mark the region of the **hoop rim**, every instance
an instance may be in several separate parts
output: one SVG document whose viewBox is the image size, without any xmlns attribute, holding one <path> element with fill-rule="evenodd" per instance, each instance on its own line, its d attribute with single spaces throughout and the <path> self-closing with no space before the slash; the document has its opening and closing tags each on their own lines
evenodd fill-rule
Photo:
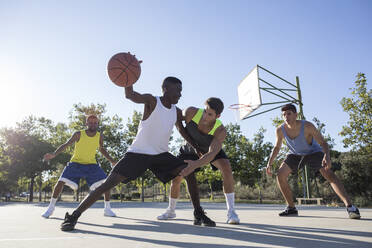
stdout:
<svg viewBox="0 0 372 248">
<path fill-rule="evenodd" d="M 247 108 L 252 109 L 252 107 L 248 104 L 233 104 L 229 106 L 229 109 L 233 110 L 237 110 Z"/>
</svg>

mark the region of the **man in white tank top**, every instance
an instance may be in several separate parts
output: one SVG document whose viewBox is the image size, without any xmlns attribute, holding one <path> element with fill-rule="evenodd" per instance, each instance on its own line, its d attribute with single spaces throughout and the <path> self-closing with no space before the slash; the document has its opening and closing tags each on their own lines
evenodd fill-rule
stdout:
<svg viewBox="0 0 372 248">
<path fill-rule="evenodd" d="M 60 230 L 69 231 L 73 230 L 80 215 L 96 201 L 97 201 L 102 193 L 112 188 L 121 182 L 126 183 L 139 177 L 148 169 L 149 169 L 156 175 L 158 179 L 165 183 L 177 176 L 187 165 L 183 160 L 176 157 L 168 152 L 168 144 L 174 124 L 182 133 L 182 111 L 175 106 L 178 102 L 181 96 L 182 86 L 182 82 L 178 79 L 174 77 L 167 77 L 163 82 L 162 86 L 163 94 L 161 97 L 156 97 L 150 94 L 142 94 L 133 90 L 133 86 L 125 87 L 125 94 L 126 98 L 136 103 L 144 104 L 144 113 L 135 139 L 123 158 L 117 163 L 104 183 L 94 190 L 78 207 L 70 216 L 67 212 L 65 218 Z"/>
<path fill-rule="evenodd" d="M 335 192 L 345 204 L 350 219 L 360 219 L 360 214 L 358 208 L 353 205 L 344 188 L 343 184 L 331 169 L 331 163 L 328 145 L 321 134 L 312 123 L 305 121 L 297 120 L 297 114 L 296 107 L 292 104 L 287 104 L 281 108 L 284 124 L 280 126 L 276 129 L 276 142 L 268 162 L 266 169 L 268 175 L 272 175 L 272 164 L 279 152 L 282 144 L 285 139 L 290 152 L 280 167 L 277 174 L 277 181 L 282 194 L 288 205 L 284 211 L 278 214 L 281 216 L 285 216 L 298 215 L 298 211 L 295 207 L 291 190 L 288 184 L 288 177 L 291 173 L 295 173 L 306 164 L 312 169 L 319 170 L 322 175 L 331 185 Z"/>
</svg>

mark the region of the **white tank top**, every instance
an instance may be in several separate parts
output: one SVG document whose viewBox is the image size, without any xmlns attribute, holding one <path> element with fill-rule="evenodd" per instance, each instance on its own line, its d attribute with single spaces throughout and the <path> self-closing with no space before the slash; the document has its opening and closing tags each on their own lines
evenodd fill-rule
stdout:
<svg viewBox="0 0 372 248">
<path fill-rule="evenodd" d="M 156 97 L 157 102 L 155 108 L 148 118 L 140 121 L 138 131 L 136 137 L 131 145 L 127 151 L 130 152 L 153 155 L 159 154 L 164 152 L 168 152 L 169 148 L 168 145 L 169 141 L 172 131 L 177 119 L 177 111 L 175 105 L 171 105 L 170 109 L 166 108 L 161 102 L 160 97 Z"/>
</svg>

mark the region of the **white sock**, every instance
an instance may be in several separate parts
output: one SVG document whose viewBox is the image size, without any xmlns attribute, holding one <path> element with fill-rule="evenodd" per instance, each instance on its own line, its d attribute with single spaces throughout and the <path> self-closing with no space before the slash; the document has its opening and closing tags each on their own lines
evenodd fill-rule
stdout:
<svg viewBox="0 0 372 248">
<path fill-rule="evenodd" d="M 104 201 L 104 208 L 107 209 L 111 209 L 110 201 Z"/>
<path fill-rule="evenodd" d="M 234 192 L 232 193 L 225 193 L 226 204 L 228 212 L 234 211 Z"/>
<path fill-rule="evenodd" d="M 49 207 L 55 207 L 57 200 L 57 198 L 53 198 L 53 196 L 50 201 Z"/>
<path fill-rule="evenodd" d="M 175 211 L 176 206 L 178 198 L 177 200 L 177 198 L 173 198 L 169 197 L 169 204 L 168 209 L 172 211 Z"/>
</svg>

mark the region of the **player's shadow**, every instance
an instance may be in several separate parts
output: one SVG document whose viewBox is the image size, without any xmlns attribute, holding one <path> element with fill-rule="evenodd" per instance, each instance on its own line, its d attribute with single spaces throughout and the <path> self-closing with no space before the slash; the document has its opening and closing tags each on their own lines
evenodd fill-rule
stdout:
<svg viewBox="0 0 372 248">
<path fill-rule="evenodd" d="M 330 248 L 335 247 L 371 247 L 372 243 L 358 240 L 358 237 L 370 237 L 372 233 L 368 232 L 341 230 L 322 228 L 312 228 L 262 224 L 241 224 L 240 226 L 228 227 L 219 227 L 211 228 L 164 221 L 156 221 L 128 218 L 121 217 L 135 224 L 114 223 L 113 225 L 102 225 L 94 223 L 80 222 L 77 225 L 77 229 L 73 232 L 85 233 L 143 242 L 152 243 L 158 245 L 167 245 L 175 247 L 185 248 L 202 246 L 208 248 L 213 246 L 204 243 L 198 243 L 197 240 L 204 240 L 210 237 L 216 238 L 217 237 L 221 239 L 221 246 L 214 244 L 213 247 L 252 247 L 241 245 L 228 245 L 230 239 L 231 243 L 238 242 L 253 242 L 261 245 L 272 246 L 295 247 L 326 247 Z M 147 238 L 144 237 L 143 232 L 158 232 L 160 237 L 162 232 L 163 234 L 182 235 L 193 235 L 194 237 L 190 239 L 190 243 L 177 241 L 169 241 Z M 139 231 L 142 233 L 141 237 L 128 236 L 124 235 L 114 234 L 109 229 L 118 229 L 134 231 Z M 104 228 L 102 232 L 89 231 L 81 229 L 84 225 L 96 226 Z M 336 237 L 342 235 L 347 237 Z M 332 237 L 326 234 L 332 234 Z"/>
<path fill-rule="evenodd" d="M 313 218 L 317 219 L 315 218 L 322 219 L 337 219 L 344 220 L 348 218 L 349 217 L 337 217 L 331 216 L 333 217 L 329 216 L 319 216 L 303 215 L 297 215 L 299 216 L 284 217 L 287 218 L 310 218 L 315 219 Z M 354 221 L 372 221 L 372 219 L 368 218 L 364 218 L 362 217 L 361 219 L 355 220 Z M 354 220 L 350 220 L 352 221 Z"/>
</svg>

